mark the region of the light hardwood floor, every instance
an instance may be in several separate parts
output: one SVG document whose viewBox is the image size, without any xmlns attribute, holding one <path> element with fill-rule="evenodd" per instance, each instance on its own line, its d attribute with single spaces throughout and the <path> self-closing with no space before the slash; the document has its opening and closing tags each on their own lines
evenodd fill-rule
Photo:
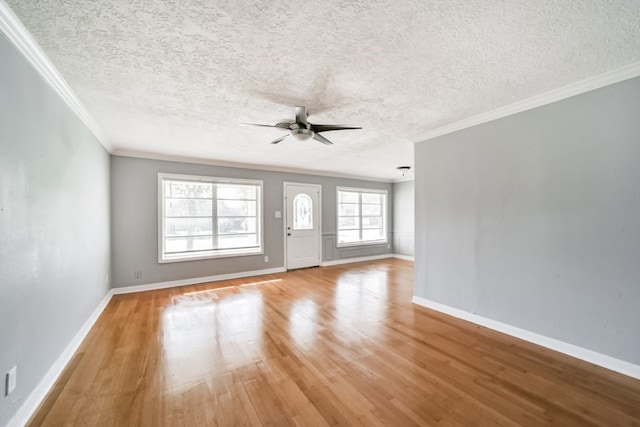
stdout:
<svg viewBox="0 0 640 427">
<path fill-rule="evenodd" d="M 314 269 L 126 295 L 114 297 L 31 422 L 32 425 L 196 426 L 223 425 L 396 425 L 640 425 L 640 382 L 552 351 L 412 304 L 413 263 L 391 259 L 380 261 Z"/>
</svg>

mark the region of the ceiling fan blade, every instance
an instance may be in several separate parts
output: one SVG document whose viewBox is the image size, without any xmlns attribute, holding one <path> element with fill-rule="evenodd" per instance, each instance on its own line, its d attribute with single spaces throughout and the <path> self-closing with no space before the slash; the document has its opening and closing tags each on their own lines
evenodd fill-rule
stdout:
<svg viewBox="0 0 640 427">
<path fill-rule="evenodd" d="M 287 134 L 271 142 L 271 144 L 277 144 L 284 140 L 285 139 L 291 135 L 289 134 Z"/>
<path fill-rule="evenodd" d="M 340 130 L 355 130 L 362 129 L 362 127 L 340 126 L 342 125 L 323 125 L 311 124 L 311 128 L 314 132 L 318 133 L 319 132 L 333 131 Z"/>
<path fill-rule="evenodd" d="M 290 129 L 290 126 L 294 123 L 288 122 L 282 122 L 278 123 L 274 126 L 277 127 L 282 128 L 288 130 Z"/>
<path fill-rule="evenodd" d="M 264 127 L 277 128 L 282 128 L 282 126 L 272 125 L 259 124 L 249 123 L 240 123 L 241 125 L 252 126 Z"/>
<path fill-rule="evenodd" d="M 333 143 L 326 138 L 321 135 L 317 133 L 315 133 L 312 138 L 326 145 L 333 145 Z"/>
<path fill-rule="evenodd" d="M 295 109 L 296 119 L 296 123 L 308 125 L 307 119 L 308 115 L 305 107 L 296 106 Z"/>
</svg>

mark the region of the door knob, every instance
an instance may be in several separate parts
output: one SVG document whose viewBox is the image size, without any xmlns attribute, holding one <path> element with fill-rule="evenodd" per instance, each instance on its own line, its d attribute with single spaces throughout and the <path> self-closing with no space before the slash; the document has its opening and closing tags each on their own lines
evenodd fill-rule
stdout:
<svg viewBox="0 0 640 427">
<path fill-rule="evenodd" d="M 291 233 L 287 233 L 287 236 L 291 236 Z"/>
</svg>

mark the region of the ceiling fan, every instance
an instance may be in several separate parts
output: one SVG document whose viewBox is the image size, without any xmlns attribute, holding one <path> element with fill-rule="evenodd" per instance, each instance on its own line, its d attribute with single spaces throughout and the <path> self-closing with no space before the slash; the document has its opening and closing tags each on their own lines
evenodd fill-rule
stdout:
<svg viewBox="0 0 640 427">
<path fill-rule="evenodd" d="M 306 140 L 312 138 L 315 140 L 327 145 L 333 145 L 333 143 L 319 133 L 323 132 L 342 130 L 363 129 L 360 127 L 354 127 L 335 125 L 322 125 L 309 123 L 307 119 L 308 115 L 306 107 L 299 106 L 295 108 L 295 121 L 291 122 L 281 122 L 274 125 L 270 125 L 247 123 L 241 123 L 245 125 L 278 128 L 289 132 L 288 134 L 277 139 L 271 142 L 271 144 L 278 144 L 289 136 L 293 136 L 300 140 Z"/>
</svg>

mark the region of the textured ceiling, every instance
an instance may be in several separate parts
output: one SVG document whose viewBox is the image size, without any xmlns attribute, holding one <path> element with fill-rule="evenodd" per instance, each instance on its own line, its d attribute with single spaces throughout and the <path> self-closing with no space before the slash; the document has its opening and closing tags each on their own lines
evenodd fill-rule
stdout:
<svg viewBox="0 0 640 427">
<path fill-rule="evenodd" d="M 117 152 L 131 151 L 347 174 L 383 179 L 397 179 L 396 166 L 413 164 L 413 141 L 428 131 L 640 60 L 640 1 L 546 1 L 512 0 L 454 1 L 396 0 L 392 1 L 328 0 L 320 2 L 260 1 L 171 1 L 7 0 L 9 4 L 102 127 Z M 289 138 L 277 146 L 268 143 L 283 133 L 276 129 L 241 127 L 239 122 L 272 123 L 292 118 L 295 104 L 309 107 L 311 122 L 362 126 L 364 130 L 325 133 L 335 146 Z"/>
</svg>

